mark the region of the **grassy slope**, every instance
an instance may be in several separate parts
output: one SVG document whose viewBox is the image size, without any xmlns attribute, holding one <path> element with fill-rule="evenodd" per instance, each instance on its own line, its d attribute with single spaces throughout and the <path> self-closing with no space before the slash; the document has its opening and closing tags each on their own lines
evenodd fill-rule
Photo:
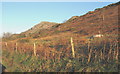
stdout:
<svg viewBox="0 0 120 74">
<path fill-rule="evenodd" d="M 43 30 L 34 33 L 28 37 L 22 38 L 18 38 L 13 40 L 7 41 L 7 40 L 5 41 L 9 43 L 8 44 L 6 48 L 4 41 L 3 44 L 3 63 L 7 68 L 8 71 L 13 72 L 23 72 L 28 71 L 26 72 L 35 71 L 45 71 L 49 72 L 56 71 L 73 71 L 79 72 L 83 71 L 92 72 L 96 71 L 99 72 L 117 72 L 118 70 L 118 60 L 116 59 L 117 53 L 117 46 L 118 30 L 118 26 L 117 21 L 118 23 L 117 15 L 118 17 L 117 11 L 118 5 L 116 6 L 114 6 L 106 8 L 96 11 L 95 12 L 91 14 L 87 14 L 70 21 L 70 20 L 65 23 L 59 24 L 59 26 L 56 26 L 51 29 L 47 30 Z M 104 37 L 103 38 L 95 39 L 91 41 L 90 47 L 92 51 L 92 55 L 88 49 L 88 37 L 90 36 L 98 33 L 100 30 L 103 35 L 104 33 Z M 72 59 L 71 50 L 70 37 L 73 37 L 73 42 L 74 40 L 76 58 Z M 34 57 L 33 54 L 33 43 L 36 42 L 37 44 L 37 57 Z M 99 24 L 103 24 L 103 23 L 100 16 L 104 14 L 105 16 L 104 26 Z M 15 52 L 15 42 L 19 43 L 18 44 L 18 52 Z M 87 62 L 89 57 L 89 55 L 91 55 L 91 59 L 89 63 Z M 55 56 L 54 57 L 53 54 L 55 52 L 60 53 L 60 54 L 55 54 Z M 48 55 L 50 59 L 43 59 L 47 56 L 48 58 Z M 55 51 L 54 52 L 50 52 L 52 53 L 52 55 L 48 53 L 51 51 Z M 62 57 L 57 57 L 60 55 Z M 47 53 L 47 55 L 43 54 L 46 53 Z M 104 13 L 101 12 L 105 11 L 104 12 Z M 62 52 L 62 55 L 61 53 L 60 52 Z M 102 56 L 101 54 L 102 52 Z M 103 56 L 103 60 L 102 58 Z"/>
<path fill-rule="evenodd" d="M 76 18 L 71 20 L 71 19 L 66 22 L 61 24 L 57 24 L 57 25 L 52 27 L 51 29 L 47 30 L 46 29 L 44 30 L 39 31 L 39 33 L 32 34 L 33 36 L 37 36 L 41 37 L 48 36 L 56 35 L 60 33 L 68 34 L 65 32 L 70 32 L 72 34 L 76 33 L 82 35 L 91 35 L 96 34 L 100 31 L 103 34 L 118 34 L 118 6 L 120 5 L 116 5 L 114 6 L 110 6 L 110 7 L 108 6 L 103 8 L 99 10 L 97 10 L 91 13 L 88 13 L 82 16 L 80 16 Z M 104 15 L 104 19 L 103 21 L 103 17 Z"/>
<path fill-rule="evenodd" d="M 26 34 L 28 39 L 29 37 L 32 38 L 39 38 L 49 36 L 56 35 L 60 33 L 64 33 L 66 35 L 67 33 L 65 32 L 69 32 L 72 34 L 70 35 L 78 34 L 83 35 L 81 36 L 88 35 L 92 35 L 96 34 L 100 31 L 103 34 L 118 34 L 118 7 L 120 6 L 119 3 L 115 3 L 117 4 L 114 4 L 110 6 L 110 5 L 100 9 L 96 9 L 95 11 L 84 14 L 86 15 L 75 17 L 77 18 L 71 19 L 70 19 L 64 23 L 58 24 L 55 23 L 51 25 L 49 29 L 40 29 L 42 30 L 37 29 L 37 31 L 33 26 L 32 30 L 29 30 L 18 35 L 14 35 L 12 36 L 14 40 L 15 39 L 22 38 L 22 37 L 27 37 L 25 36 Z M 35 26 L 37 27 L 38 25 L 38 27 L 41 26 L 39 24 Z M 104 19 L 103 21 L 103 17 L 104 15 Z M 49 24 L 48 22 L 47 27 Z M 69 37 L 70 34 L 68 34 Z"/>
</svg>

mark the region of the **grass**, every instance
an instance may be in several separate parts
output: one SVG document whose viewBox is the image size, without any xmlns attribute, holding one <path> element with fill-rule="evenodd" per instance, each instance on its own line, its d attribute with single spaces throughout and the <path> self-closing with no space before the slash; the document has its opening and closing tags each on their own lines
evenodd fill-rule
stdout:
<svg viewBox="0 0 120 74">
<path fill-rule="evenodd" d="M 88 43 L 82 42 L 84 43 L 79 42 L 82 40 L 87 40 L 86 37 L 82 37 L 75 35 L 76 36 L 75 38 L 73 34 L 73 42 L 75 46 L 75 58 L 72 58 L 72 53 L 71 49 L 70 38 L 66 36 L 61 38 L 61 37 L 54 36 L 53 38 L 51 37 L 43 39 L 28 39 L 31 41 L 26 43 L 27 42 L 20 43 L 22 42 L 17 42 L 18 46 L 17 47 L 17 53 L 15 50 L 15 42 L 12 43 L 10 42 L 9 41 L 7 46 L 5 46 L 4 41 L 2 46 L 3 48 L 3 54 L 2 52 L 3 57 L 2 62 L 3 60 L 3 65 L 5 65 L 6 66 L 8 71 L 11 72 L 74 72 L 72 71 L 79 72 L 118 72 L 118 65 L 119 63 L 117 59 L 116 60 L 117 52 L 118 52 L 117 49 L 118 46 L 115 38 L 111 38 L 105 37 L 91 40 L 88 51 Z M 34 56 L 33 53 L 33 43 L 36 42 L 36 44 L 37 56 Z M 90 61 L 88 63 L 88 57 Z M 91 54 L 90 52 L 89 50 L 91 50 Z"/>
<path fill-rule="evenodd" d="M 64 57 L 60 59 L 43 59 L 38 57 L 32 56 L 28 54 L 24 54 L 12 52 L 13 53 L 9 52 L 11 51 L 3 50 L 3 56 L 6 56 L 4 57 L 3 58 L 3 64 L 8 68 L 6 69 L 10 72 L 59 72 L 57 71 L 62 72 L 74 72 L 72 71 L 79 72 L 117 72 L 118 70 L 118 63 L 116 63 L 116 60 L 110 60 L 105 62 L 105 59 L 99 61 L 100 57 L 98 55 L 96 61 L 92 60 L 88 63 L 87 62 L 88 58 L 84 56 L 83 57 L 75 58 Z"/>
<path fill-rule="evenodd" d="M 17 53 L 13 54 L 11 54 L 9 53 L 10 58 L 9 56 L 8 59 L 7 58 L 6 56 L 3 60 L 3 63 L 7 68 L 8 71 L 13 72 L 22 72 L 20 71 L 25 72 L 59 72 L 57 71 L 62 72 L 74 72 L 72 71 L 79 72 L 83 72 L 81 71 L 88 72 L 97 72 L 95 71 L 100 72 L 98 71 L 103 72 L 116 72 L 118 70 L 117 67 L 118 66 L 116 62 L 115 64 L 115 61 L 112 61 L 106 64 L 99 63 L 102 61 L 94 63 L 92 62 L 88 64 L 87 63 L 86 64 L 87 60 L 86 58 L 83 62 L 80 60 L 80 58 L 71 59 L 67 58 L 63 58 L 59 60 L 57 59 L 47 59 L 49 60 L 42 59 L 32 56 L 28 56 L 24 54 L 23 56 L 23 54 L 21 55 Z M 6 59 L 10 61 L 5 62 L 5 58 Z M 10 64 L 12 61 L 12 65 Z M 13 58 L 14 60 L 11 59 Z M 5 52 L 7 52 L 6 50 Z M 15 55 L 17 56 L 14 56 Z"/>
</svg>

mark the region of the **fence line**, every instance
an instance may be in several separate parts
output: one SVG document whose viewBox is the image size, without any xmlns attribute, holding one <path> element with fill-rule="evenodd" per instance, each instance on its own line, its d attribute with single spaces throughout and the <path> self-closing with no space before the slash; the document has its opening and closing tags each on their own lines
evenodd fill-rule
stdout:
<svg viewBox="0 0 120 74">
<path fill-rule="evenodd" d="M 67 53 L 68 53 L 67 57 L 71 57 L 70 54 L 70 52 L 72 50 L 72 57 L 74 58 L 76 57 L 77 58 L 78 56 L 81 57 L 80 55 L 74 55 L 76 54 L 80 54 L 81 53 L 82 50 L 83 52 L 83 49 L 79 50 L 76 50 L 76 51 L 80 51 L 81 52 L 80 53 L 79 52 L 75 52 L 75 51 L 75 47 L 73 37 L 71 37 L 69 42 L 70 42 L 72 43 L 67 45 L 70 45 L 67 47 L 71 47 L 69 49 L 71 49 L 71 50 L 65 50 L 69 48 L 67 48 L 65 47 L 60 50 L 57 51 L 57 49 L 56 51 L 57 47 L 52 47 L 46 46 L 48 47 L 37 45 L 36 43 L 30 44 L 26 43 L 10 42 L 11 43 L 7 42 L 4 42 L 3 48 L 18 52 L 19 52 L 23 53 L 22 52 L 26 54 L 27 53 L 31 55 L 45 57 L 50 58 L 48 57 L 52 58 L 54 57 L 57 58 L 61 59 L 59 58 L 64 57 L 65 57 Z M 86 47 L 87 50 L 88 48 L 88 54 L 87 54 L 84 52 L 83 54 L 87 55 L 88 58 L 87 59 L 88 64 L 91 60 L 92 62 L 92 59 L 93 55 L 96 59 L 94 60 L 97 60 L 97 58 L 104 59 L 102 60 L 109 59 L 106 61 L 108 61 L 114 58 L 114 59 L 118 60 L 118 54 L 119 52 L 118 47 L 119 48 L 118 44 L 115 44 L 115 47 L 116 48 L 117 48 L 116 50 L 112 50 L 113 48 L 113 46 L 114 44 L 110 43 L 110 44 L 108 42 L 108 45 L 106 44 L 104 44 L 102 50 L 100 47 L 100 50 L 96 50 L 96 48 L 93 48 L 92 45 L 93 44 L 90 40 L 85 47 Z M 110 45 L 110 50 L 108 47 L 105 47 Z M 94 51 L 95 53 L 95 55 L 91 53 Z M 86 58 L 81 59 L 83 60 Z M 44 50 L 47 49 L 49 50 Z M 70 51 L 69 52 L 68 52 L 66 51 Z M 108 54 L 107 52 L 108 50 Z M 112 53 L 113 52 L 115 53 Z M 49 53 L 51 54 L 48 54 Z M 115 56 L 112 56 L 113 55 Z"/>
</svg>

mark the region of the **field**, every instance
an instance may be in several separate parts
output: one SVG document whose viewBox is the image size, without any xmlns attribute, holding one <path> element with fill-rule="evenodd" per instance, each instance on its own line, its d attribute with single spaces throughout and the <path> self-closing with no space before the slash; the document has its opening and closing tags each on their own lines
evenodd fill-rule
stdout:
<svg viewBox="0 0 120 74">
<path fill-rule="evenodd" d="M 120 39 L 118 35 L 119 31 L 118 15 L 120 15 L 118 12 L 120 4 L 120 2 L 116 2 L 118 3 L 111 4 L 102 8 L 98 8 L 85 14 L 86 15 L 78 16 L 74 16 L 72 17 L 68 20 L 62 23 L 41 22 L 30 29 L 23 32 L 19 34 L 13 34 L 10 36 L 6 35 L 6 36 L 2 38 L 2 42 L 0 42 L 0 44 L 2 47 L 2 63 L 6 68 L 7 72 L 118 72 L 120 62 L 119 61 L 119 39 Z M 97 35 L 103 35 L 100 37 L 94 37 Z"/>
<path fill-rule="evenodd" d="M 107 35 L 101 38 L 98 38 L 90 39 L 86 36 L 79 37 L 81 36 L 78 35 L 72 35 L 74 47 L 74 51 L 75 57 L 73 57 L 72 53 L 72 49 L 70 37 L 68 36 L 61 37 L 59 36 L 48 37 L 44 38 L 34 39 L 22 39 L 14 41 L 3 42 L 2 49 L 2 59 L 3 63 L 6 67 L 8 72 L 117 72 L 118 70 L 118 63 L 119 65 L 118 58 L 118 43 L 117 36 L 113 35 L 115 36 L 110 35 L 108 37 Z"/>
</svg>

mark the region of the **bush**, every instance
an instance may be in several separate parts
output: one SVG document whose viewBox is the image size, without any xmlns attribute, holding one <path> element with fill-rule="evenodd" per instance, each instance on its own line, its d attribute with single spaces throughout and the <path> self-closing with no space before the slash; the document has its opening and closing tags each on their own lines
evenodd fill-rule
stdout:
<svg viewBox="0 0 120 74">
<path fill-rule="evenodd" d="M 102 8 L 97 8 L 94 10 L 100 10 Z"/>
<path fill-rule="evenodd" d="M 26 43 L 31 42 L 27 39 L 21 39 L 17 41 L 21 43 Z"/>
<path fill-rule="evenodd" d="M 39 36 L 33 36 L 33 38 L 39 38 Z"/>
<path fill-rule="evenodd" d="M 25 35 L 22 35 L 18 36 L 18 38 L 23 38 L 27 36 Z"/>
</svg>

